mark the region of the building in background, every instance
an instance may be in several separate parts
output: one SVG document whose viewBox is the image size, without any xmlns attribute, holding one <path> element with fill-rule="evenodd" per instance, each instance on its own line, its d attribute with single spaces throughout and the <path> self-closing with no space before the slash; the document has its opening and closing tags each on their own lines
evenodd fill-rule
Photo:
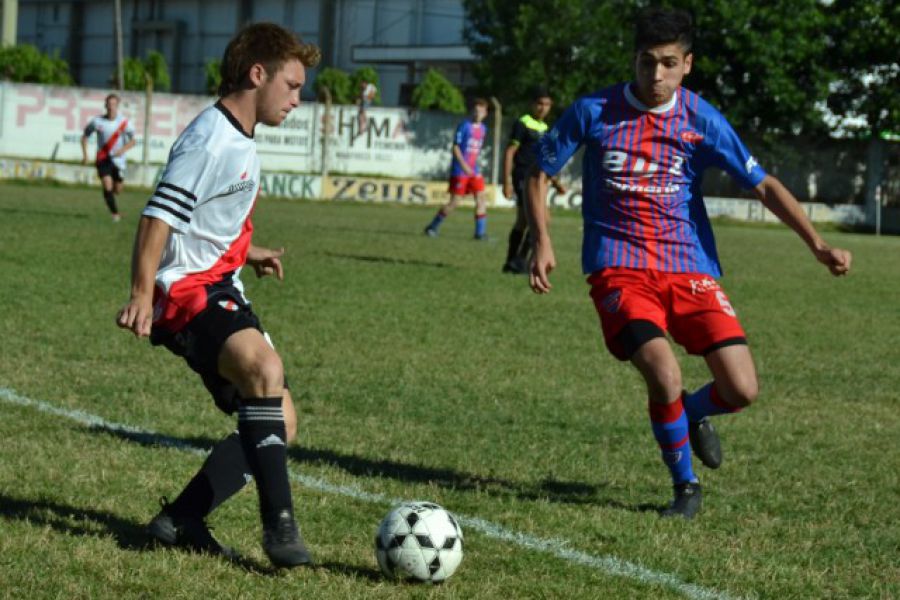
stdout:
<svg viewBox="0 0 900 600">
<path fill-rule="evenodd" d="M 382 101 L 387 105 L 406 104 L 412 88 L 427 68 L 437 68 L 462 89 L 475 83 L 469 70 L 474 58 L 463 39 L 465 18 L 462 0 L 121 0 L 124 56 L 143 58 L 150 49 L 163 53 L 169 66 L 173 93 L 205 93 L 205 63 L 221 57 L 228 41 L 243 24 L 268 20 L 295 30 L 304 40 L 316 43 L 323 49 L 323 65 L 351 71 L 363 66 L 372 66 L 379 72 Z M 69 62 L 76 84 L 88 87 L 109 87 L 115 67 L 114 3 L 110 0 L 18 0 L 18 43 L 31 43 L 43 51 L 56 51 Z M 304 94 L 312 95 L 312 86 L 308 85 Z M 310 72 L 310 85 L 316 73 Z"/>
</svg>

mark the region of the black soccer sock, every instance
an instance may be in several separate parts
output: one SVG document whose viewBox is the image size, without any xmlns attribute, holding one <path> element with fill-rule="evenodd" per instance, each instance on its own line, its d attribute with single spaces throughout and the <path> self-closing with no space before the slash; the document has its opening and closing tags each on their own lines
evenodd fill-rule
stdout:
<svg viewBox="0 0 900 600">
<path fill-rule="evenodd" d="M 173 516 L 204 518 L 220 505 L 243 488 L 251 478 L 251 469 L 245 456 L 238 432 L 234 432 L 220 441 L 212 450 L 200 470 L 187 485 L 175 501 L 170 504 L 168 510 Z"/>
<path fill-rule="evenodd" d="M 109 210 L 112 214 L 118 214 L 117 204 L 115 195 L 113 191 L 104 190 L 103 195 L 104 199 Z"/>
<path fill-rule="evenodd" d="M 245 456 L 250 466 L 255 479 L 260 503 L 261 515 L 265 523 L 283 509 L 293 510 L 287 470 L 286 434 L 281 397 L 264 397 L 262 398 L 244 398 L 239 409 L 238 429 Z"/>
<path fill-rule="evenodd" d="M 506 261 L 507 263 L 511 263 L 519 254 L 519 249 L 521 245 L 523 236 L 525 232 L 517 229 L 512 229 L 509 234 L 508 243 L 508 251 Z"/>
</svg>

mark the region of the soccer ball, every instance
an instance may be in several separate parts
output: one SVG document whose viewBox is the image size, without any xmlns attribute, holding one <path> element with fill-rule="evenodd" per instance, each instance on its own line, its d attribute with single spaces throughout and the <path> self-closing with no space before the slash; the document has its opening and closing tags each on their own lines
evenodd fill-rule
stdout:
<svg viewBox="0 0 900 600">
<path fill-rule="evenodd" d="M 377 531 L 375 539 L 376 558 L 383 573 L 392 578 L 412 578 L 420 581 L 437 583 L 445 580 L 455 572 L 463 558 L 463 533 L 454 515 L 440 506 L 430 502 L 404 502 L 393 508 L 382 521 Z"/>
</svg>

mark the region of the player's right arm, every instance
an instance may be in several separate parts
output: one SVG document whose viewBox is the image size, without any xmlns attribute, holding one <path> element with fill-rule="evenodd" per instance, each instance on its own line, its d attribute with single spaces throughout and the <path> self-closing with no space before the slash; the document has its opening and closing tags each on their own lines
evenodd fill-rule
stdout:
<svg viewBox="0 0 900 600">
<path fill-rule="evenodd" d="M 512 176 L 514 158 L 519 148 L 519 144 L 511 140 L 506 149 L 504 154 L 503 175 L 503 195 L 508 199 L 512 198 L 514 191 Z"/>
<path fill-rule="evenodd" d="M 131 296 L 129 300 L 118 312 L 116 320 L 119 327 L 130 330 L 138 337 L 149 336 L 151 328 L 153 309 L 152 305 L 155 286 L 155 280 L 162 253 L 170 232 L 170 225 L 155 217 L 142 216 L 139 225 L 134 244 L 132 260 Z"/>
<path fill-rule="evenodd" d="M 549 132 L 540 138 L 537 144 L 537 164 L 529 179 L 527 205 L 529 216 L 529 226 L 533 230 L 534 248 L 530 277 L 530 284 L 533 291 L 539 294 L 548 293 L 552 287 L 549 280 L 549 275 L 556 265 L 555 256 L 549 231 L 547 213 L 547 193 L 551 179 L 555 178 L 582 143 L 591 127 L 593 117 L 589 99 L 579 99 L 568 108 Z"/>
<path fill-rule="evenodd" d="M 454 157 L 463 170 L 466 174 L 471 176 L 473 172 L 471 168 L 467 163 L 460 147 L 458 144 L 454 144 L 452 150 Z"/>
<path fill-rule="evenodd" d="M 83 164 L 87 164 L 88 160 L 88 145 L 89 137 L 95 132 L 94 120 L 92 119 L 88 124 L 85 129 L 82 136 L 81 140 L 81 144 L 83 156 L 82 160 Z"/>
</svg>

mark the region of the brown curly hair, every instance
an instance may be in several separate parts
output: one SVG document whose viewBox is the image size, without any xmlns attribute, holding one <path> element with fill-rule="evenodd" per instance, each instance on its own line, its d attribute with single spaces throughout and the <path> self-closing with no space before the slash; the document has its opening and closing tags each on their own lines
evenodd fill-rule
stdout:
<svg viewBox="0 0 900 600">
<path fill-rule="evenodd" d="M 304 42 L 288 30 L 274 23 L 257 23 L 245 27 L 229 42 L 220 66 L 221 82 L 218 89 L 219 96 L 223 97 L 242 88 L 244 81 L 253 65 L 258 63 L 262 64 L 268 74 L 275 74 L 287 60 L 298 59 L 305 67 L 314 67 L 319 63 L 321 56 L 320 50 L 316 45 Z"/>
</svg>

